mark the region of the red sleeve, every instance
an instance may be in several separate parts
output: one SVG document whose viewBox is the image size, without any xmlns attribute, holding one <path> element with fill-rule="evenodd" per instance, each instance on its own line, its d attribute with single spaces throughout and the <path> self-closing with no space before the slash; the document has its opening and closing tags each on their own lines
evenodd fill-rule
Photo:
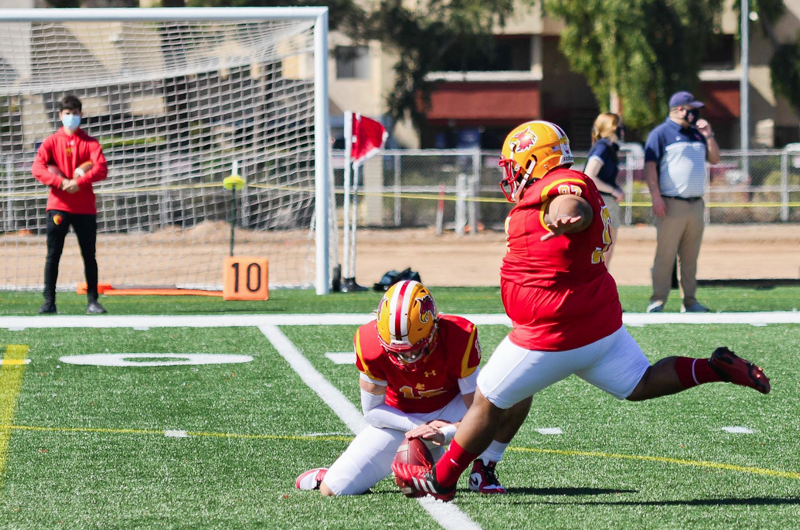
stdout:
<svg viewBox="0 0 800 530">
<path fill-rule="evenodd" d="M 357 358 L 356 359 L 356 365 L 359 371 L 363 373 L 371 379 L 377 380 L 386 381 L 386 377 L 378 363 L 372 363 L 368 362 L 368 356 L 365 356 L 362 350 L 362 342 L 360 338 L 361 329 L 359 329 L 354 336 L 354 346 Z"/>
<path fill-rule="evenodd" d="M 90 144 L 90 159 L 94 166 L 83 176 L 75 180 L 78 187 L 82 189 L 91 184 L 99 182 L 107 178 L 108 172 L 107 163 L 103 153 L 100 143 L 96 141 L 92 141 Z"/>
<path fill-rule="evenodd" d="M 61 186 L 64 179 L 61 176 L 50 173 L 47 168 L 48 164 L 53 163 L 54 158 L 52 152 L 53 137 L 52 136 L 45 139 L 38 149 L 32 168 L 32 174 L 38 181 L 45 185 L 57 188 Z"/>
<path fill-rule="evenodd" d="M 459 378 L 463 379 L 473 374 L 480 364 L 481 360 L 481 349 L 478 337 L 478 332 L 477 327 L 473 324 L 466 347 L 461 358 L 461 366 Z"/>
</svg>

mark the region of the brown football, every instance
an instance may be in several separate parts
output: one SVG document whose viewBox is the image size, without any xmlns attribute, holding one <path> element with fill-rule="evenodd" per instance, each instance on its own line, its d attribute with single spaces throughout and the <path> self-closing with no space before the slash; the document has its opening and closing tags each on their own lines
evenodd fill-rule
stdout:
<svg viewBox="0 0 800 530">
<path fill-rule="evenodd" d="M 421 439 L 416 438 L 404 440 L 397 450 L 394 460 L 395 463 L 399 463 L 432 467 L 434 464 L 432 454 L 425 444 Z M 409 498 L 420 497 L 426 495 L 410 487 L 406 482 L 395 476 L 395 482 L 402 492 Z"/>
</svg>

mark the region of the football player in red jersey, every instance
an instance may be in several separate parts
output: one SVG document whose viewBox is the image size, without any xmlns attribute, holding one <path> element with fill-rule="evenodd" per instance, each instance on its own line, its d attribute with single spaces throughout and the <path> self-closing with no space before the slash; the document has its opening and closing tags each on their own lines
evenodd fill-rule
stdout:
<svg viewBox="0 0 800 530">
<path fill-rule="evenodd" d="M 667 357 L 652 366 L 622 324 L 622 312 L 616 286 L 605 265 L 604 254 L 612 243 L 609 213 L 594 183 L 584 174 L 568 169 L 574 162 L 567 137 L 561 128 L 549 122 L 531 121 L 516 127 L 505 140 L 501 164 L 506 174 L 500 185 L 508 199 L 516 204 L 506 220 L 508 247 L 501 269 L 501 292 L 505 309 L 513 324 L 513 330 L 495 351 L 478 378 L 474 402 L 462 422 L 447 452 L 433 468 L 395 463 L 392 470 L 404 482 L 447 502 L 454 497 L 456 482 L 471 461 L 487 447 L 501 424 L 504 411 L 552 384 L 574 374 L 618 398 L 637 401 L 673 394 L 703 383 L 724 381 L 753 388 L 766 395 L 770 390 L 769 380 L 760 368 L 740 358 L 724 347 L 715 349 L 710 358 Z"/>
<path fill-rule="evenodd" d="M 353 338 L 360 378 L 362 408 L 368 425 L 329 469 L 317 468 L 301 474 L 296 481 L 296 488 L 307 490 L 319 489 L 323 495 L 351 495 L 363 493 L 391 473 L 391 465 L 397 450 L 405 438 L 421 438 L 427 441 L 434 458 L 440 456 L 456 431 L 456 426 L 472 403 L 479 371 L 481 351 L 476 326 L 465 318 L 449 315 L 438 315 L 433 297 L 427 288 L 415 281 L 402 281 L 391 287 L 380 302 L 376 319 L 360 327 Z M 495 468 L 509 442 L 527 416 L 530 400 L 523 401 L 502 414 L 503 424 L 474 464 L 469 489 L 483 493 L 506 493 L 495 474 Z"/>
</svg>

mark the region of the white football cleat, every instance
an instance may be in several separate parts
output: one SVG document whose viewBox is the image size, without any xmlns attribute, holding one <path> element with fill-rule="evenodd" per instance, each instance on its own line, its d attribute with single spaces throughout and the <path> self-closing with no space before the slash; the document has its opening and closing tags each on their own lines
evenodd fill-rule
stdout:
<svg viewBox="0 0 800 530">
<path fill-rule="evenodd" d="M 327 468 L 314 468 L 299 475 L 296 480 L 296 488 L 302 490 L 318 490 L 328 470 Z"/>
</svg>

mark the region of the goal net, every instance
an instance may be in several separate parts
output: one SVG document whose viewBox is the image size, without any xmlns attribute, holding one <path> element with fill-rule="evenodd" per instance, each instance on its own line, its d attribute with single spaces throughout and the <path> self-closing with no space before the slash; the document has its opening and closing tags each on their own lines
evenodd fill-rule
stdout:
<svg viewBox="0 0 800 530">
<path fill-rule="evenodd" d="M 223 258 L 231 252 L 231 216 L 235 216 L 235 256 L 268 256 L 271 287 L 315 286 L 320 294 L 328 291 L 329 271 L 336 261 L 335 223 L 331 222 L 327 98 L 327 8 L 249 8 L 237 9 L 0 10 L 0 254 L 2 258 L 0 289 L 38 289 L 42 287 L 46 242 L 46 207 L 48 190 L 33 178 L 30 169 L 39 144 L 59 127 L 58 104 L 63 95 L 74 94 L 83 101 L 82 129 L 100 141 L 109 165 L 108 179 L 94 186 L 98 210 L 97 254 L 101 283 L 130 286 L 170 286 L 213 289 L 221 288 Z M 74 236 L 68 236 L 60 266 L 58 288 L 71 288 L 84 281 L 82 260 Z M 235 164 L 247 185 L 235 195 L 221 186 Z"/>
</svg>

